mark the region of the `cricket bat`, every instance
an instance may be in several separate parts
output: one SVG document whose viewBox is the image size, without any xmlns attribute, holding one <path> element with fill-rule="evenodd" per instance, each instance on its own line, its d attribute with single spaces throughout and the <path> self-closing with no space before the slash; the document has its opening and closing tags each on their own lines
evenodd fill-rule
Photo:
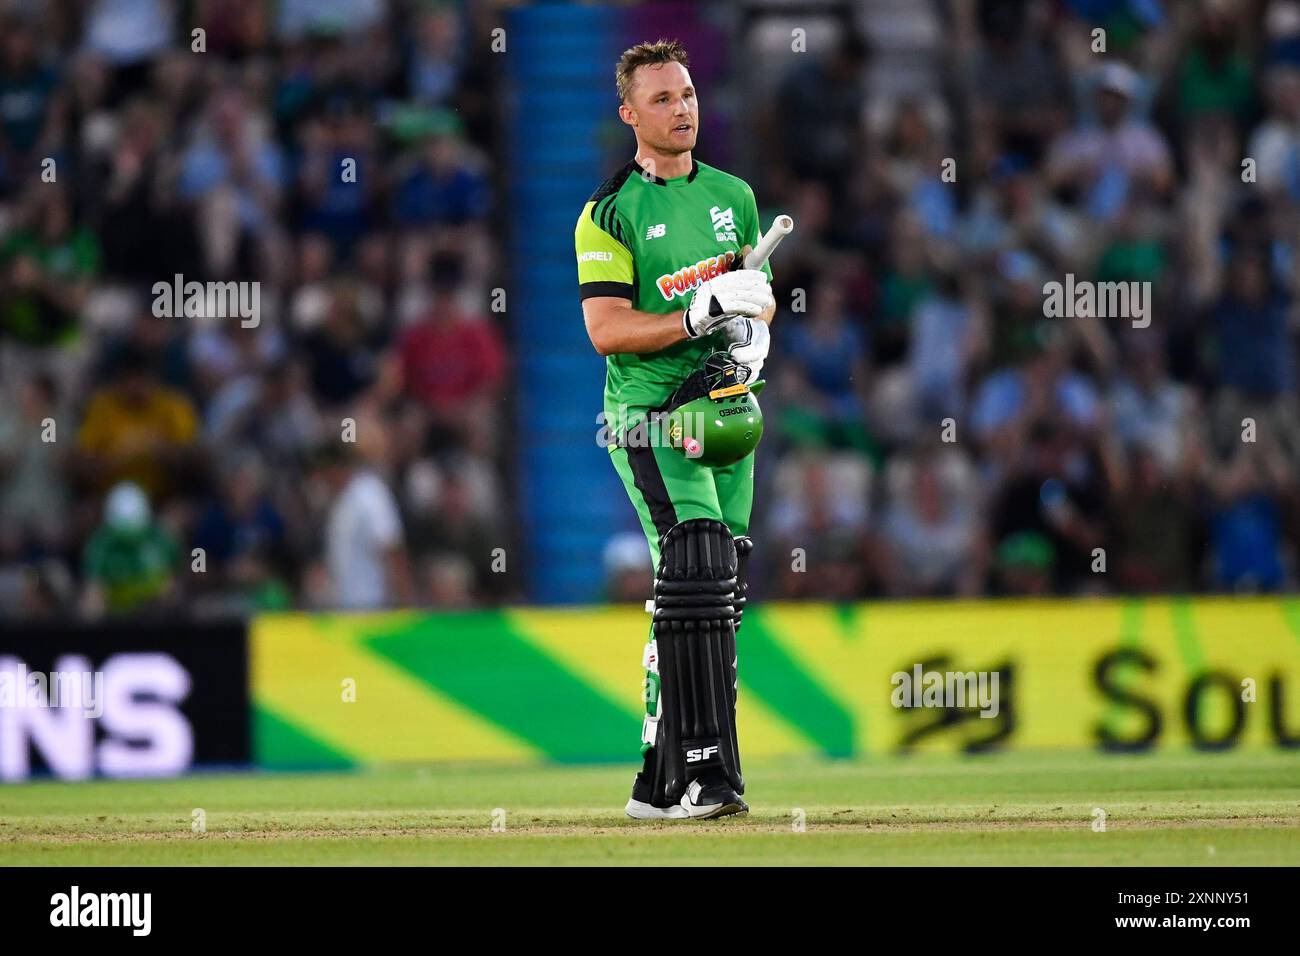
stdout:
<svg viewBox="0 0 1300 956">
<path fill-rule="evenodd" d="M 793 229 L 793 219 L 789 215 L 781 214 L 776 217 L 768 231 L 760 236 L 757 244 L 745 257 L 743 263 L 745 269 L 759 269 L 765 264 L 776 247 Z"/>
</svg>

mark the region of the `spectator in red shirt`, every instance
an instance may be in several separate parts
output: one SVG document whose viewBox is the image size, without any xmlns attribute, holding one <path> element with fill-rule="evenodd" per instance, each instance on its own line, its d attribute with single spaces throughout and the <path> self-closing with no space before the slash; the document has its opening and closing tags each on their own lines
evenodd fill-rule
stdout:
<svg viewBox="0 0 1300 956">
<path fill-rule="evenodd" d="M 403 391 L 421 405 L 429 417 L 429 440 L 434 452 L 456 444 L 481 454 L 490 454 L 491 437 L 497 433 L 501 387 L 505 372 L 505 350 L 500 334 L 487 316 L 466 311 L 458 300 L 462 279 L 461 260 L 451 255 L 439 255 L 433 263 L 432 300 L 423 318 L 406 330 L 398 342 L 396 358 Z"/>
</svg>

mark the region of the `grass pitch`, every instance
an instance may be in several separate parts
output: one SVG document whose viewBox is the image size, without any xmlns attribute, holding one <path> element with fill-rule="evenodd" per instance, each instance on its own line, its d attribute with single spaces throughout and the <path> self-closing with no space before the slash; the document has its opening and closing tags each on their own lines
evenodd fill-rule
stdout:
<svg viewBox="0 0 1300 956">
<path fill-rule="evenodd" d="M 416 767 L 343 774 L 207 774 L 166 781 L 40 782 L 0 787 L 0 865 L 419 865 L 694 864 L 1001 865 L 1300 865 L 1300 754 L 1257 752 L 1126 757 L 1091 754 L 1005 754 L 968 758 L 924 756 L 863 762 L 756 762 L 745 768 L 750 815 L 703 822 L 637 823 L 621 813 L 635 767 Z"/>
</svg>

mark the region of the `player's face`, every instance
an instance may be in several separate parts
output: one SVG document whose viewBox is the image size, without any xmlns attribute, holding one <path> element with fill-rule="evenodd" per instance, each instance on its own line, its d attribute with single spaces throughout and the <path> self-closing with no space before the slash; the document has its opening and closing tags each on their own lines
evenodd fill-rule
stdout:
<svg viewBox="0 0 1300 956">
<path fill-rule="evenodd" d="M 698 129 L 698 106 L 695 91 L 688 70 L 678 62 L 641 66 L 636 72 L 634 84 L 621 111 L 624 121 L 635 127 L 641 141 L 655 150 L 667 154 L 687 152 L 694 148 Z"/>
</svg>

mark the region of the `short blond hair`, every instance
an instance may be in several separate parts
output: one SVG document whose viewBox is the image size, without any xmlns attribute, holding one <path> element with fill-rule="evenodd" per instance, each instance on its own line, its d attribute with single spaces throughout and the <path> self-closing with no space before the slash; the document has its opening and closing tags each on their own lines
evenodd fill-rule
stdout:
<svg viewBox="0 0 1300 956">
<path fill-rule="evenodd" d="M 642 66 L 675 62 L 689 68 L 689 57 L 683 45 L 678 40 L 661 39 L 651 42 L 642 42 L 624 51 L 616 65 L 616 86 L 620 101 L 625 102 L 633 84 L 635 71 Z"/>
</svg>

